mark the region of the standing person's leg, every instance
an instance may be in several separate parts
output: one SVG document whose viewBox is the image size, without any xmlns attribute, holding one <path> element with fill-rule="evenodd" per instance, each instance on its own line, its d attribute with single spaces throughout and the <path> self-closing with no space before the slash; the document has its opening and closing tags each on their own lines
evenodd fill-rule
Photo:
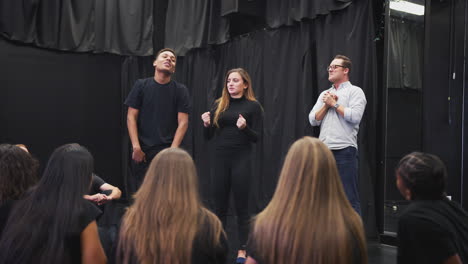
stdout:
<svg viewBox="0 0 468 264">
<path fill-rule="evenodd" d="M 221 151 L 217 151 L 215 155 L 214 162 L 214 174 L 212 178 L 212 183 L 211 187 L 212 191 L 212 203 L 214 206 L 214 211 L 222 223 L 224 228 L 228 227 L 227 226 L 227 217 L 229 205 L 229 197 L 231 185 L 230 181 L 231 175 L 231 168 L 230 153 L 224 153 Z"/>
<path fill-rule="evenodd" d="M 238 229 L 239 246 L 238 247 L 239 250 L 245 250 L 249 232 L 249 223 L 250 219 L 249 208 L 249 202 L 250 184 L 252 175 L 251 164 L 251 149 L 247 149 L 238 152 L 233 159 L 232 182 L 232 188 L 234 197 L 234 201 L 236 209 Z"/>
<path fill-rule="evenodd" d="M 352 206 L 359 215 L 361 215 L 360 199 L 359 195 L 358 186 L 358 170 L 357 149 L 353 147 L 349 147 L 339 150 L 332 150 L 336 161 L 337 166 L 342 182 L 345 192 Z"/>
</svg>

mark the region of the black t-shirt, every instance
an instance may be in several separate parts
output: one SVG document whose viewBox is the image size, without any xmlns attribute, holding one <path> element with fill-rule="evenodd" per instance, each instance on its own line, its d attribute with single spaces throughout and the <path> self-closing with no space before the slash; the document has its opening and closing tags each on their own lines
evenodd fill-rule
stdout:
<svg viewBox="0 0 468 264">
<path fill-rule="evenodd" d="M 105 184 L 105 181 L 101 178 L 95 174 L 93 172 L 92 177 L 92 181 L 91 188 L 89 192 L 90 195 L 93 195 L 97 193 L 101 193 L 101 191 L 100 187 Z"/>
<path fill-rule="evenodd" d="M 69 230 L 67 230 L 66 236 L 64 242 L 64 254 L 66 263 L 74 263 L 78 264 L 81 263 L 81 234 L 84 229 L 101 214 L 101 211 L 89 201 L 83 199 L 79 210 L 76 210 L 73 214 L 73 221 Z M 9 216 L 12 211 L 13 206 L 19 201 L 15 201 L 0 208 L 0 212 L 2 215 L 1 220 L 5 222 L 0 224 L 0 228 L 3 229 Z M 42 254 L 43 248 L 39 245 L 25 245 L 36 249 L 38 251 L 31 253 L 31 256 L 36 256 Z M 46 227 L 30 226 L 31 230 L 23 230 L 26 232 L 39 228 L 48 228 Z M 42 240 L 47 242 L 47 237 Z M 70 214 L 74 211 L 70 209 Z M 16 259 L 18 259 L 18 255 L 16 254 Z M 33 261 L 26 261 L 29 262 Z"/>
<path fill-rule="evenodd" d="M 69 231 L 65 240 L 65 246 L 66 254 L 70 256 L 72 263 L 81 263 L 81 238 L 80 236 L 83 230 L 102 213 L 95 205 L 88 201 L 83 199 L 82 209 L 75 214 L 75 221 Z"/>
<path fill-rule="evenodd" d="M 210 126 L 204 130 L 206 139 L 210 139 L 216 133 L 216 148 L 219 149 L 247 147 L 251 146 L 251 142 L 257 142 L 261 136 L 263 127 L 263 111 L 259 102 L 247 100 L 244 96 L 240 98 L 230 98 L 230 103 L 228 109 L 221 114 L 218 120 L 219 128 L 213 124 L 213 120 L 216 109 L 216 105 L 210 112 L 211 120 L 211 126 Z M 247 126 L 241 130 L 237 127 L 237 121 L 239 117 L 240 113 L 246 120 Z"/>
<path fill-rule="evenodd" d="M 400 217 L 398 225 L 398 264 L 409 263 L 440 264 L 450 257 L 456 254 L 460 256 L 462 263 L 468 263 L 468 214 L 456 203 L 446 200 L 434 200 L 430 201 L 413 201 Z"/>
<path fill-rule="evenodd" d="M 180 112 L 189 114 L 190 110 L 190 99 L 188 89 L 182 84 L 172 81 L 166 84 L 159 84 L 152 78 L 141 79 L 137 80 L 125 101 L 125 105 L 139 110 L 137 125 L 139 139 L 142 147 L 166 146 L 170 146 L 173 140 L 175 132 L 178 126 L 178 113 Z"/>
</svg>

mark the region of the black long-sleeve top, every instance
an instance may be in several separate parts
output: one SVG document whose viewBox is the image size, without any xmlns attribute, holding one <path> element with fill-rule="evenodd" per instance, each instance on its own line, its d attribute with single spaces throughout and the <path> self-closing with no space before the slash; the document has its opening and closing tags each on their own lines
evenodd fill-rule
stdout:
<svg viewBox="0 0 468 264">
<path fill-rule="evenodd" d="M 213 123 L 214 116 L 217 105 L 210 111 L 211 120 L 211 124 L 209 127 L 205 127 L 204 134 L 206 139 L 210 139 L 216 134 L 216 149 L 236 148 L 249 147 L 252 142 L 257 142 L 261 136 L 263 127 L 263 110 L 259 102 L 249 100 L 244 97 L 239 98 L 230 98 L 229 108 L 221 114 L 218 120 L 219 127 L 216 127 Z M 239 117 L 240 113 L 246 120 L 247 126 L 243 129 L 239 129 L 236 124 Z"/>
</svg>

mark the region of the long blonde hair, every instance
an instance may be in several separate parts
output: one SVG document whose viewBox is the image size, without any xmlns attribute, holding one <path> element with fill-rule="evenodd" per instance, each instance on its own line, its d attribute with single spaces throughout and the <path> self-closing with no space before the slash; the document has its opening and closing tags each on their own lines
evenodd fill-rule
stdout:
<svg viewBox="0 0 468 264">
<path fill-rule="evenodd" d="M 353 246 L 357 243 L 363 263 L 367 263 L 366 245 L 362 223 L 360 217 L 351 206 L 344 192 L 333 155 L 329 149 L 318 139 L 310 137 L 302 137 L 291 146 L 285 159 L 277 187 L 270 203 L 255 219 L 253 230 L 253 246 L 258 254 L 258 260 L 264 263 L 276 264 L 295 263 L 332 263 L 337 264 L 353 262 Z"/>
<path fill-rule="evenodd" d="M 181 149 L 169 148 L 158 153 L 151 163 L 140 188 L 134 196 L 134 204 L 128 208 L 124 216 L 120 232 L 120 239 L 118 249 L 118 258 L 127 263 L 132 261 L 132 256 L 137 258 L 139 263 L 161 263 L 182 264 L 191 263 L 193 242 L 203 223 L 206 218 L 212 231 L 211 241 L 213 245 L 219 245 L 221 235 L 225 235 L 221 223 L 217 217 L 202 206 L 199 197 L 196 171 L 194 163 L 189 154 Z"/>
<path fill-rule="evenodd" d="M 240 74 L 242 78 L 244 83 L 247 87 L 242 95 L 248 100 L 253 101 L 257 101 L 254 92 L 252 88 L 252 82 L 250 77 L 247 71 L 242 68 L 236 68 L 229 70 L 226 74 L 224 84 L 221 97 L 215 101 L 216 107 L 213 122 L 216 127 L 219 127 L 219 123 L 218 123 L 220 115 L 229 108 L 230 97 L 227 86 L 227 79 L 231 73 L 236 72 Z"/>
</svg>

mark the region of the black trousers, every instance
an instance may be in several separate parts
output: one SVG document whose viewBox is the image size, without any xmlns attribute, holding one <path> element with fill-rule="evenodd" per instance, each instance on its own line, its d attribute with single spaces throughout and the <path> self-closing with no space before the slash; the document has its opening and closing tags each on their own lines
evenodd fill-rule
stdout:
<svg viewBox="0 0 468 264">
<path fill-rule="evenodd" d="M 142 146 L 142 150 L 145 154 L 146 162 L 136 163 L 132 158 L 132 151 L 130 154 L 130 164 L 131 174 L 127 180 L 128 191 L 131 196 L 138 190 L 142 183 L 147 170 L 151 162 L 156 155 L 161 151 L 166 148 L 171 147 L 165 145 L 163 146 L 158 146 L 150 147 Z"/>
<path fill-rule="evenodd" d="M 251 147 L 236 149 L 217 149 L 215 153 L 214 163 L 215 173 L 212 183 L 212 194 L 215 213 L 219 217 L 222 222 L 224 227 L 226 228 L 229 205 L 230 192 L 232 191 L 234 199 L 235 208 L 237 216 L 238 236 L 240 243 L 238 249 L 245 249 L 249 231 L 249 222 L 250 218 L 249 211 L 249 197 L 251 173 Z"/>
</svg>

